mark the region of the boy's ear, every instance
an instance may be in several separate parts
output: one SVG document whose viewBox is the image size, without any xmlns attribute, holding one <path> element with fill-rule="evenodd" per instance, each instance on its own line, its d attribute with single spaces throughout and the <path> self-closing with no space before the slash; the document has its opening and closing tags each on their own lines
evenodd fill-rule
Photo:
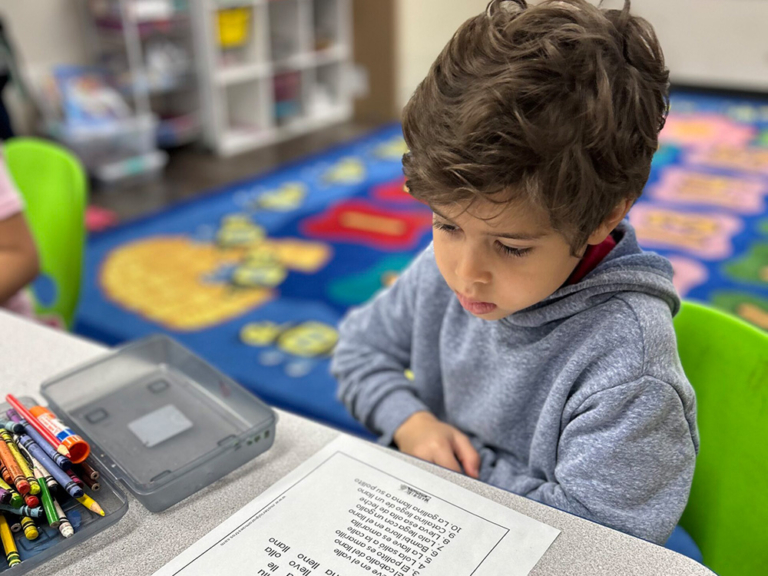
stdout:
<svg viewBox="0 0 768 576">
<path fill-rule="evenodd" d="M 628 199 L 624 199 L 612 210 L 604 221 L 589 237 L 587 243 L 590 245 L 597 245 L 603 242 L 607 237 L 626 216 L 635 201 Z"/>
</svg>

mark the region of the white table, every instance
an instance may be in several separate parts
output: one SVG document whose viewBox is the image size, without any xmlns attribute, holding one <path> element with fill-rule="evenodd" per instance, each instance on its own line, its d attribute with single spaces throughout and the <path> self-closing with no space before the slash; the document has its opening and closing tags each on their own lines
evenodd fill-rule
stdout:
<svg viewBox="0 0 768 576">
<path fill-rule="evenodd" d="M 286 412 L 281 412 L 273 448 L 267 453 L 170 509 L 158 514 L 150 513 L 129 494 L 129 511 L 117 524 L 72 550 L 50 561 L 31 573 L 37 575 L 78 576 L 149 576 L 186 548 L 339 435 L 338 431 Z M 695 562 L 668 550 L 426 463 L 398 454 L 414 464 L 483 496 L 557 528 L 562 532 L 531 574 L 625 575 L 710 575 L 714 573 Z M 39 393 L 40 383 L 51 376 L 103 353 L 104 347 L 29 322 L 0 311 L 0 390 L 4 398 L 6 393 L 43 399 Z"/>
</svg>

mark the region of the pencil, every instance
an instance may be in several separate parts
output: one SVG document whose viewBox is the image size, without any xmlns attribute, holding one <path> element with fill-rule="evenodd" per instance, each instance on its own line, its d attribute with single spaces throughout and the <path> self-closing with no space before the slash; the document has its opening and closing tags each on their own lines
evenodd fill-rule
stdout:
<svg viewBox="0 0 768 576">
<path fill-rule="evenodd" d="M 58 514 L 57 514 L 49 491 L 43 475 L 38 466 L 36 460 L 34 463 L 34 472 L 39 481 L 41 491 L 40 495 L 47 520 L 49 525 L 55 528 L 58 528 L 60 522 Z"/>
<path fill-rule="evenodd" d="M 56 499 L 53 500 L 55 508 L 60 520 L 59 530 L 63 537 L 67 538 L 71 537 L 74 533 L 74 529 L 68 519 L 65 513 Z"/>
<path fill-rule="evenodd" d="M 87 476 L 94 480 L 98 480 L 100 476 L 99 471 L 95 469 L 89 464 L 87 460 L 80 463 L 80 465 L 83 470 L 82 476 Z"/>
<path fill-rule="evenodd" d="M 0 429 L 0 459 L 4 464 L 18 492 L 23 495 L 30 492 L 30 486 L 28 481 L 24 475 L 9 448 L 8 443 L 13 442 L 5 429 Z"/>
<path fill-rule="evenodd" d="M 0 514 L 0 538 L 7 562 L 10 567 L 20 564 L 21 560 L 16 547 L 14 539 L 4 515 Z"/>
<path fill-rule="evenodd" d="M 81 497 L 76 498 L 81 504 L 91 511 L 103 516 L 105 515 L 103 510 L 97 502 L 96 502 L 86 494 Z"/>
<path fill-rule="evenodd" d="M 70 454 L 66 447 L 48 430 L 43 426 L 32 413 L 11 394 L 7 394 L 6 399 L 11 406 L 15 409 L 18 415 L 39 432 L 42 437 L 48 442 L 60 453 L 70 459 Z"/>
</svg>

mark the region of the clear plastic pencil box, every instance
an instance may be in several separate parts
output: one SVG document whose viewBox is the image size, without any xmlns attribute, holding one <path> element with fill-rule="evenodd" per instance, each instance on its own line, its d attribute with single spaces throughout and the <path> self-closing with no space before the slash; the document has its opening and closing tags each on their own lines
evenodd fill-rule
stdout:
<svg viewBox="0 0 768 576">
<path fill-rule="evenodd" d="M 128 344 L 44 382 L 40 389 L 51 410 L 91 445 L 90 463 L 101 472 L 100 491 L 89 493 L 105 511 L 104 518 L 88 511 L 74 501 L 68 501 L 63 506 L 69 518 L 77 523 L 74 536 L 64 540 L 53 528 L 45 527 L 37 540 L 29 541 L 20 533 L 15 535 L 22 561 L 11 573 L 21 575 L 82 542 L 118 521 L 127 512 L 128 500 L 122 488 L 126 488 L 151 512 L 163 511 L 212 483 L 269 449 L 274 440 L 277 417 L 275 412 L 251 393 L 167 336 L 156 335 Z M 9 568 L 0 560 L 0 574 Z M 21 398 L 21 402 L 33 404 L 34 400 Z M 8 407 L 6 403 L 0 407 L 4 413 Z"/>
</svg>

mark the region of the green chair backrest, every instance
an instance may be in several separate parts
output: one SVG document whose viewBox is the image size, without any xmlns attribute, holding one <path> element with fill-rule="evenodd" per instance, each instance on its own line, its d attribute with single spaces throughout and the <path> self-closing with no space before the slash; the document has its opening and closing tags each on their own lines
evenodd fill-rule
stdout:
<svg viewBox="0 0 768 576">
<path fill-rule="evenodd" d="M 48 303 L 35 294 L 37 312 L 43 316 L 57 316 L 68 328 L 72 327 L 80 292 L 85 240 L 84 216 L 87 199 L 87 181 L 83 168 L 77 159 L 64 148 L 44 140 L 29 138 L 15 138 L 7 141 L 2 151 L 9 171 L 26 203 L 25 215 L 39 252 L 41 271 L 55 286 L 55 294 Z"/>
<path fill-rule="evenodd" d="M 685 302 L 675 322 L 679 351 L 684 370 L 696 393 L 701 444 L 689 501 L 680 523 L 699 545 L 705 564 L 721 576 L 768 576 L 768 386 L 768 335 L 738 319 L 703 305 Z"/>
</svg>

